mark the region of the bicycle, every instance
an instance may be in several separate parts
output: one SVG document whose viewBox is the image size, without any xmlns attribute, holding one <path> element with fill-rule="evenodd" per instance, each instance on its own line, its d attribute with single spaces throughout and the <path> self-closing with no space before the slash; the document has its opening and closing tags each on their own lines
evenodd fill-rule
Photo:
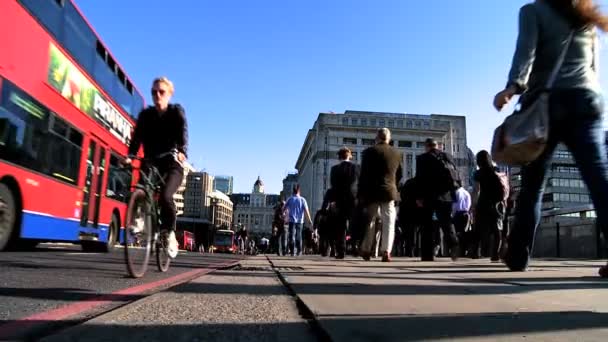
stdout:
<svg viewBox="0 0 608 342">
<path fill-rule="evenodd" d="M 156 256 L 157 267 L 160 272 L 166 272 L 169 268 L 171 260 L 167 250 L 168 231 L 160 231 L 160 209 L 158 203 L 161 186 L 164 185 L 164 180 L 158 169 L 150 162 L 151 160 L 133 156 L 129 156 L 130 159 L 137 160 L 146 165 L 145 169 L 139 166 L 140 180 L 131 194 L 128 205 L 125 223 L 124 236 L 124 254 L 128 273 L 132 278 L 141 278 L 147 272 L 152 245 Z M 153 158 L 156 160 L 172 156 L 177 160 L 177 149 L 169 152 L 163 153 Z M 139 253 L 142 259 L 141 263 L 137 263 Z"/>
</svg>

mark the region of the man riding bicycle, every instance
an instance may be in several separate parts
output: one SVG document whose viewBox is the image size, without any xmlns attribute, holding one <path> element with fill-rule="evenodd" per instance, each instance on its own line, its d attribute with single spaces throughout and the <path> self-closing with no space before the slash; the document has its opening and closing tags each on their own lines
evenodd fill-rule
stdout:
<svg viewBox="0 0 608 342">
<path fill-rule="evenodd" d="M 171 258 L 175 258 L 178 253 L 178 242 L 175 235 L 176 209 L 173 197 L 183 180 L 183 168 L 181 164 L 186 158 L 188 134 L 187 129 L 187 123 L 183 107 L 178 104 L 168 104 L 174 92 L 173 83 L 165 77 L 160 77 L 153 81 L 151 92 L 154 105 L 142 110 L 139 114 L 135 128 L 129 148 L 129 155 L 136 155 L 141 145 L 143 145 L 144 155 L 158 169 L 164 180 L 161 190 L 159 201 L 161 221 L 161 229 L 169 232 L 167 239 L 168 244 L 167 251 Z M 169 156 L 158 159 L 154 157 L 170 152 L 175 149 L 178 151 L 177 156 Z M 130 164 L 132 159 L 126 158 L 125 163 Z"/>
</svg>

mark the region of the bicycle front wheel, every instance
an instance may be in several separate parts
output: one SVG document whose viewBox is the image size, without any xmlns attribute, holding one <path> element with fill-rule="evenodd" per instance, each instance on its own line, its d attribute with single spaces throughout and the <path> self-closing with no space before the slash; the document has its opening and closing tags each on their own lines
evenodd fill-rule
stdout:
<svg viewBox="0 0 608 342">
<path fill-rule="evenodd" d="M 168 233 L 164 230 L 160 235 L 160 237 L 156 243 L 156 250 L 155 250 L 157 266 L 160 272 L 166 272 L 169 268 L 171 260 L 167 250 L 168 246 Z"/>
<path fill-rule="evenodd" d="M 127 211 L 124 233 L 125 253 L 125 259 L 129 275 L 134 278 L 139 278 L 143 276 L 147 269 L 151 250 L 152 232 L 152 227 L 151 216 L 149 213 L 149 205 L 146 199 L 146 193 L 141 189 L 137 189 L 133 193 L 130 199 Z"/>
</svg>

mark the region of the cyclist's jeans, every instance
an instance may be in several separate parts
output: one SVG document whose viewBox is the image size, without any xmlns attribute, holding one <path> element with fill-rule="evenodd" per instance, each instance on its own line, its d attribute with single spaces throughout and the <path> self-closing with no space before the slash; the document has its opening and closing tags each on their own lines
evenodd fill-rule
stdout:
<svg viewBox="0 0 608 342">
<path fill-rule="evenodd" d="M 289 225 L 290 244 L 292 247 L 291 253 L 293 256 L 302 254 L 302 231 L 303 223 L 296 223 L 290 222 Z M 297 252 L 295 251 L 297 247 Z"/>
<path fill-rule="evenodd" d="M 165 170 L 161 170 L 161 173 L 164 177 L 165 181 L 165 185 L 161 188 L 161 192 L 159 200 L 160 212 L 162 225 L 161 229 L 175 230 L 176 218 L 176 207 L 173 197 L 182 183 L 183 177 L 183 168 L 178 165 L 174 165 Z"/>
<path fill-rule="evenodd" d="M 606 148 L 606 137 L 602 127 L 603 100 L 599 94 L 588 90 L 580 89 L 555 90 L 551 96 L 550 107 L 551 122 L 550 127 L 550 140 L 545 152 L 537 160 L 522 168 L 521 175 L 521 191 L 517 200 L 515 221 L 509 236 L 509 249 L 520 251 L 527 247 L 532 255 L 535 232 L 540 221 L 541 201 L 545 183 L 545 175 L 551 164 L 552 155 L 558 143 L 564 143 L 571 152 L 589 191 L 597 213 L 597 223 L 604 233 L 604 237 L 608 237 L 608 172 L 607 168 L 608 158 Z"/>
</svg>

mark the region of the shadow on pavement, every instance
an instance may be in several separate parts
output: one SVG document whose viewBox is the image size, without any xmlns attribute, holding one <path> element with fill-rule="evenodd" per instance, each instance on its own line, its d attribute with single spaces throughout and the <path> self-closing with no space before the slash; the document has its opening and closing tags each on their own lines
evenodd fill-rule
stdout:
<svg viewBox="0 0 608 342">
<path fill-rule="evenodd" d="M 468 315 L 396 316 L 324 317 L 320 318 L 322 327 L 328 330 L 334 341 L 419 341 L 423 340 L 483 337 L 489 339 L 509 335 L 518 340 L 526 335 L 537 333 L 553 333 L 548 340 L 553 340 L 562 334 L 571 333 L 576 340 L 597 341 L 602 340 L 606 335 L 606 331 L 597 333 L 597 336 L 591 336 L 589 331 L 583 333 L 582 329 L 595 329 L 608 328 L 608 314 L 604 313 L 582 312 L 540 312 L 538 313 L 520 313 L 516 314 L 504 313 L 477 315 Z M 534 341 L 534 336 L 525 336 L 530 338 Z"/>
<path fill-rule="evenodd" d="M 508 336 L 517 339 L 524 337 L 534 338 L 533 334 L 548 334 L 542 337 L 554 340 L 558 337 L 567 341 L 569 336 L 590 341 L 600 341 L 607 333 L 593 329 L 608 329 L 608 314 L 587 312 L 544 312 L 538 313 L 463 315 L 407 316 L 322 316 L 319 324 L 330 336 L 332 341 L 356 342 L 361 341 L 421 341 L 441 339 L 451 340 L 458 338 L 478 338 L 495 339 Z M 314 335 L 309 325 L 303 322 L 243 323 L 231 322 L 187 324 L 181 323 L 154 324 L 106 323 L 90 323 L 67 330 L 40 340 L 45 342 L 66 341 L 250 341 L 288 341 L 293 342 L 326 340 Z M 40 336 L 30 336 L 32 341 Z"/>
<path fill-rule="evenodd" d="M 224 341 L 228 342 L 233 341 L 261 342 L 266 341 L 312 342 L 317 341 L 309 325 L 304 322 L 256 323 L 246 323 L 226 322 L 228 323 L 190 324 L 169 323 L 165 324 L 96 324 L 90 323 L 41 339 L 37 336 L 32 336 L 27 340 L 32 340 L 48 342 L 80 341 L 89 342 L 106 341 L 110 342 L 117 341 L 144 341 L 148 342 L 155 341 Z"/>
<path fill-rule="evenodd" d="M 583 281 L 572 283 L 563 283 L 558 280 L 536 279 L 531 279 L 529 284 L 523 285 L 508 283 L 501 283 L 497 281 L 457 279 L 429 278 L 410 278 L 421 283 L 413 284 L 396 283 L 388 284 L 364 284 L 355 281 L 338 283 L 332 282 L 317 282 L 321 279 L 315 279 L 316 282 L 305 283 L 299 282 L 291 285 L 298 295 L 409 295 L 413 296 L 420 295 L 494 295 L 517 294 L 538 291 L 561 290 L 608 289 L 608 282 L 587 282 Z M 242 284 L 238 286 L 227 286 L 231 284 L 210 284 L 191 283 L 169 290 L 178 293 L 199 293 L 204 292 L 208 293 L 229 294 L 274 295 L 282 293 L 281 289 L 274 286 L 265 286 Z M 333 278 L 334 274 L 317 276 L 313 278 Z M 255 274 L 250 274 L 245 277 L 262 276 Z M 390 278 L 395 281 L 403 280 L 403 278 Z M 438 281 L 443 282 L 431 284 L 427 281 Z M 288 278 L 294 274 L 285 273 Z M 300 276 L 306 277 L 306 273 Z M 480 285 L 481 281 L 486 282 Z M 363 277 L 368 279 L 373 277 Z"/>
<path fill-rule="evenodd" d="M 145 297 L 142 295 L 132 295 L 110 294 L 105 294 L 86 289 L 68 288 L 0 288 L 0 297 L 14 297 L 49 300 L 70 301 L 75 301 L 91 299 L 95 298 L 96 300 L 102 296 L 104 300 L 115 301 L 132 301 Z"/>
</svg>

